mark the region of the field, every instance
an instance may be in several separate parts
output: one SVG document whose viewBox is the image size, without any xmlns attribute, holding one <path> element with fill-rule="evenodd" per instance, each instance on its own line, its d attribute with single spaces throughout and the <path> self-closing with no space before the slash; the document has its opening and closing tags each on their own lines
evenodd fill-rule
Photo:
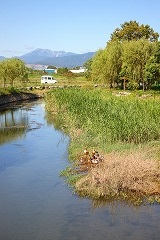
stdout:
<svg viewBox="0 0 160 240">
<path fill-rule="evenodd" d="M 28 78 L 28 80 L 23 82 L 15 79 L 14 84 L 11 88 L 10 82 L 7 82 L 5 87 L 4 89 L 3 83 L 4 85 L 3 80 L 0 79 L 0 95 L 17 92 L 22 91 L 29 91 L 31 88 L 33 92 L 33 90 L 36 89 L 44 90 L 45 89 L 61 87 L 78 86 L 82 86 L 89 87 L 93 86 L 93 83 L 87 80 L 86 79 L 83 75 L 72 74 L 72 76 L 68 76 L 56 74 L 51 74 L 57 81 L 57 83 L 55 84 L 41 84 L 41 76 L 44 75 L 43 71 L 34 71 L 33 73 L 29 73 Z"/>
</svg>

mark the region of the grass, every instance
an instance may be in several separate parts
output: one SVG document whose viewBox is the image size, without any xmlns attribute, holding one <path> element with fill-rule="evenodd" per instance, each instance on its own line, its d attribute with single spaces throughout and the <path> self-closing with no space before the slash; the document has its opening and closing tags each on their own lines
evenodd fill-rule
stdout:
<svg viewBox="0 0 160 240">
<path fill-rule="evenodd" d="M 0 95 L 8 94 L 11 93 L 11 89 L 15 91 L 29 91 L 29 88 L 32 88 L 32 91 L 36 89 L 36 88 L 40 90 L 44 90 L 44 86 L 47 89 L 52 88 L 71 87 L 80 86 L 88 88 L 89 87 L 93 87 L 93 83 L 91 81 L 85 80 L 87 79 L 83 76 L 75 74 L 72 74 L 72 76 L 66 76 L 58 74 L 51 74 L 56 80 L 57 78 L 57 83 L 55 84 L 41 84 L 41 76 L 44 75 L 43 71 L 37 72 L 39 71 L 33 73 L 29 73 L 28 78 L 29 79 L 24 82 L 19 80 L 15 80 L 14 83 L 13 87 L 11 87 L 10 82 L 6 82 L 6 85 L 4 89 L 4 84 L 2 79 L 0 77 Z"/>
<path fill-rule="evenodd" d="M 62 87 L 61 86 L 65 87 L 74 86 L 79 86 L 77 85 L 85 86 L 92 85 L 92 83 L 87 80 L 86 80 L 84 76 L 78 76 L 74 75 L 69 77 L 57 74 L 51 74 L 56 80 L 57 78 L 57 84 L 54 86 L 58 86 Z M 29 86 L 34 86 L 32 85 L 36 86 L 40 85 L 40 81 L 41 77 L 42 74 L 29 74 L 29 83 L 28 81 Z M 45 75 L 44 73 L 43 75 Z"/>
<path fill-rule="evenodd" d="M 14 93 L 18 93 L 21 91 L 16 88 L 10 87 L 7 88 L 0 88 L 0 96 L 3 95 L 5 95 Z"/>
<path fill-rule="evenodd" d="M 137 144 L 159 139 L 160 135 L 160 109 L 159 98 L 141 99 L 137 97 L 128 96 L 126 97 L 117 97 L 110 93 L 106 94 L 106 90 L 92 90 L 73 88 L 75 89 L 67 89 L 55 90 L 48 95 L 47 99 L 51 98 L 53 97 L 59 110 L 58 114 L 61 114 L 61 108 L 63 108 L 63 115 L 65 109 L 65 117 L 68 117 L 75 129 L 82 129 L 86 134 L 88 141 L 91 137 L 93 141 L 92 143 L 94 146 L 94 140 L 96 145 L 100 142 L 101 145 L 103 145 L 107 142 L 111 143 L 115 143 L 119 142 L 124 143 L 132 143 Z"/>
<path fill-rule="evenodd" d="M 122 199 L 139 204 L 145 200 L 150 202 L 155 201 L 159 202 L 160 190 L 160 154 L 160 148 L 159 144 L 160 134 L 160 100 L 159 95 L 149 93 L 147 96 L 143 94 L 138 95 L 137 93 L 125 95 L 101 89 L 69 88 L 65 89 L 55 89 L 46 95 L 46 107 L 48 111 L 47 117 L 49 122 L 53 122 L 55 127 L 60 129 L 69 134 L 71 141 L 70 140 L 69 152 L 70 158 L 73 162 L 73 171 L 64 171 L 62 175 L 66 176 L 70 182 L 74 183 L 75 191 L 80 195 L 94 198 L 117 199 Z M 88 173 L 83 175 L 79 178 L 75 172 L 75 168 L 74 164 L 79 161 L 81 155 L 86 146 L 90 152 L 94 148 L 105 154 L 104 162 L 89 170 Z"/>
</svg>

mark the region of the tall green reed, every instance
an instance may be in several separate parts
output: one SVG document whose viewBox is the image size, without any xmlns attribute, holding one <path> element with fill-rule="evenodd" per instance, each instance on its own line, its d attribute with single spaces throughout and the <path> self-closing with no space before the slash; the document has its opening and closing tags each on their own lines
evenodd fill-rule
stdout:
<svg viewBox="0 0 160 240">
<path fill-rule="evenodd" d="M 68 121 L 66 124 L 71 127 L 70 122 L 75 128 L 82 129 L 86 134 L 86 136 L 94 141 L 115 143 L 116 142 L 133 143 L 137 144 L 159 139 L 160 137 L 160 103 L 159 99 L 141 99 L 137 97 L 129 96 L 115 96 L 105 90 L 99 90 L 97 89 L 91 90 L 76 88 L 67 88 L 63 89 L 55 89 L 46 96 L 47 106 L 56 106 L 59 115 Z"/>
</svg>

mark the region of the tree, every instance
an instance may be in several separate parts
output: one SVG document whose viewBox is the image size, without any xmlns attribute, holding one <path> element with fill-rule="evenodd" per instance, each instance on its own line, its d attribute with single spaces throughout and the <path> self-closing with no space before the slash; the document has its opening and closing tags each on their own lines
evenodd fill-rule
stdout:
<svg viewBox="0 0 160 240">
<path fill-rule="evenodd" d="M 137 41 L 133 40 L 131 41 L 123 43 L 123 50 L 124 48 L 123 55 L 123 67 L 127 68 L 127 75 L 123 77 L 127 77 L 129 80 L 131 82 L 135 84 L 136 82 L 138 85 L 142 84 L 143 88 L 144 91 L 145 87 L 145 67 L 147 62 L 150 58 L 152 54 L 154 48 L 154 44 L 145 39 L 141 39 Z M 121 73 L 122 75 L 122 70 Z"/>
<path fill-rule="evenodd" d="M 139 23 L 135 21 L 132 21 L 128 22 L 123 22 L 125 23 L 121 24 L 121 28 L 116 28 L 114 32 L 111 35 L 111 41 L 117 39 L 121 41 L 125 41 L 125 40 L 129 41 L 134 40 L 139 40 L 142 38 L 144 38 L 150 41 L 150 42 L 154 42 L 158 41 L 159 34 L 152 29 L 149 25 L 139 25 Z"/>
<path fill-rule="evenodd" d="M 58 68 L 57 73 L 60 74 L 68 73 L 68 68 L 66 67 L 64 68 Z"/>
<path fill-rule="evenodd" d="M 126 82 L 129 82 L 130 77 L 129 79 L 130 73 L 129 68 L 126 63 L 122 63 L 122 67 L 120 72 L 119 75 L 120 79 L 122 82 L 122 86 L 123 90 L 126 90 Z M 132 89 L 135 88 L 135 84 L 132 84 L 130 82 L 130 85 Z M 132 86 L 134 85 L 134 87 Z"/>
<path fill-rule="evenodd" d="M 57 69 L 57 67 L 51 65 L 46 68 L 48 69 Z"/>
<path fill-rule="evenodd" d="M 160 43 L 159 41 L 156 45 L 155 49 L 152 56 L 150 58 L 147 62 L 146 64 L 145 71 L 145 80 L 148 86 L 149 89 L 153 83 L 158 83 L 160 79 Z"/>
<path fill-rule="evenodd" d="M 97 82 L 109 85 L 111 87 L 115 87 L 115 83 L 118 83 L 119 79 L 119 74 L 121 70 L 122 60 L 122 47 L 120 41 L 116 40 L 115 41 L 109 42 L 104 50 L 99 50 L 95 56 L 94 56 L 92 65 L 92 79 L 96 80 L 96 82 Z"/>
<path fill-rule="evenodd" d="M 0 65 L 0 74 L 3 79 L 4 83 L 4 87 L 5 87 L 7 81 L 13 88 L 15 80 L 22 81 L 22 82 L 28 78 L 27 70 L 24 63 L 19 59 L 15 58 L 11 58 L 11 59 L 4 60 Z"/>
<path fill-rule="evenodd" d="M 0 64 L 0 77 L 3 81 L 3 86 L 5 89 L 6 85 L 7 75 L 7 70 L 6 61 L 2 61 Z"/>
<path fill-rule="evenodd" d="M 153 54 L 155 59 L 155 62 L 160 64 L 160 42 L 157 42 L 156 45 L 155 50 Z"/>
<path fill-rule="evenodd" d="M 87 68 L 86 69 L 86 71 L 84 75 L 85 75 L 85 78 L 90 80 L 91 79 L 91 75 L 92 67 L 93 59 L 91 58 L 83 64 L 83 67 Z"/>
<path fill-rule="evenodd" d="M 99 49 L 94 56 L 93 59 L 91 66 L 91 78 L 94 83 L 106 84 L 107 80 L 107 72 L 106 65 L 107 59 L 106 48 L 105 50 Z"/>
<path fill-rule="evenodd" d="M 107 84 L 111 87 L 115 87 L 117 83 L 117 85 L 121 82 L 123 85 L 123 89 L 125 90 L 127 81 L 129 86 L 130 84 L 130 88 L 134 89 L 138 87 L 142 84 L 143 90 L 148 86 L 151 76 L 153 76 L 153 72 L 155 74 L 154 79 L 158 79 L 158 71 L 157 67 L 160 65 L 153 65 L 153 61 L 149 70 L 149 60 L 152 55 L 159 36 L 160 35 L 152 30 L 149 25 L 140 25 L 135 21 L 125 22 L 125 23 L 121 25 L 121 29 L 116 29 L 111 36 L 111 40 L 107 44 L 104 50 L 102 49 L 99 50 L 92 59 L 91 68 L 91 77 L 94 82 L 99 83 Z M 156 61 L 160 61 L 160 44 L 154 55 L 154 64 Z"/>
<path fill-rule="evenodd" d="M 106 48 L 107 52 L 107 64 L 106 62 L 107 77 L 110 82 L 110 86 L 113 87 L 115 87 L 115 83 L 118 83 L 119 81 L 119 75 L 121 70 L 122 64 L 122 51 L 123 51 L 121 42 L 117 40 L 113 41 L 108 43 Z"/>
</svg>

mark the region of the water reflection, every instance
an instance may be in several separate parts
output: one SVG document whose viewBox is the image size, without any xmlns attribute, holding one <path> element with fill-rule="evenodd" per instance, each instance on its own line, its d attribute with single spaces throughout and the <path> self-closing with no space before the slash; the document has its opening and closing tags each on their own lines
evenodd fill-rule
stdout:
<svg viewBox="0 0 160 240">
<path fill-rule="evenodd" d="M 21 104 L 17 104 L 15 103 L 11 105 L 7 105 L 4 107 L 1 106 L 0 111 L 0 145 L 17 139 L 18 138 L 22 138 L 24 135 L 25 137 L 26 132 L 37 129 L 41 127 L 41 124 L 35 121 L 36 120 L 29 121 L 29 116 L 30 114 L 34 115 L 34 110 L 29 106 L 33 104 L 28 101 L 25 101 L 27 102 Z"/>
<path fill-rule="evenodd" d="M 23 136 L 25 133 L 26 129 L 28 125 L 28 117 L 25 111 L 21 108 L 16 108 L 14 107 L 9 109 L 3 109 L 3 112 L 1 109 L 0 116 L 0 144 L 4 144 L 5 143 L 13 140 Z"/>
<path fill-rule="evenodd" d="M 45 118 L 48 124 L 52 126 L 55 126 L 53 127 L 57 130 L 62 130 L 62 118 L 60 117 L 56 114 L 54 116 L 54 114 L 49 112 L 49 111 L 46 110 L 46 113 Z"/>
</svg>

